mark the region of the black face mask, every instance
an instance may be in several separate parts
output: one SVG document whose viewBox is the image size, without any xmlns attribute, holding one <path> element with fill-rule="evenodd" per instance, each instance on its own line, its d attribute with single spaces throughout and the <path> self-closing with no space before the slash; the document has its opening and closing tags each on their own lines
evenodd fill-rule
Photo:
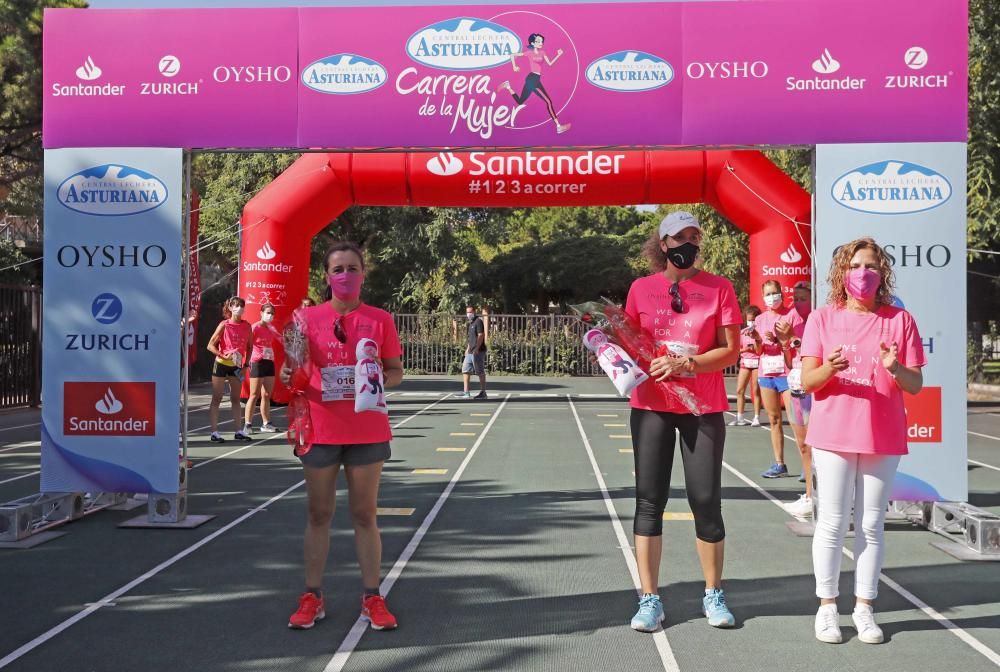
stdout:
<svg viewBox="0 0 1000 672">
<path fill-rule="evenodd" d="M 666 255 L 669 261 L 677 268 L 683 270 L 687 269 L 693 266 L 696 260 L 700 248 L 689 242 L 674 248 L 667 248 Z"/>
</svg>

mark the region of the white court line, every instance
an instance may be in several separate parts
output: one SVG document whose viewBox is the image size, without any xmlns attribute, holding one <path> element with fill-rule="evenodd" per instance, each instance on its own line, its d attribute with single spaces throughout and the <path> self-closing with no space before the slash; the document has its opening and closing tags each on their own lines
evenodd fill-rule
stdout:
<svg viewBox="0 0 1000 672">
<path fill-rule="evenodd" d="M 449 482 L 381 584 L 382 596 L 387 595 L 403 571 L 448 498 L 484 439 L 509 400 L 511 395 L 507 394 L 499 406 Z M 323 672 L 341 672 L 368 627 L 368 620 L 359 617 L 325 668 Z"/>
<path fill-rule="evenodd" d="M 11 478 L 1 481 L 0 480 L 0 485 L 30 477 L 36 475 L 40 474 L 40 471 L 35 471 L 30 473 Z"/>
<path fill-rule="evenodd" d="M 16 426 L 0 428 L 0 432 L 11 431 L 17 429 L 31 427 L 38 427 L 42 423 L 34 423 L 30 424 L 27 424 Z"/>
<path fill-rule="evenodd" d="M 641 584 L 636 561 L 631 550 L 631 545 L 622 526 L 612 501 L 600 468 L 571 397 L 567 394 L 568 401 L 601 492 L 609 516 L 614 527 L 616 536 L 637 593 L 641 593 Z M 653 638 L 660 656 L 665 672 L 679 672 L 679 667 L 663 627 L 653 633 Z"/>
<path fill-rule="evenodd" d="M 967 461 L 972 464 L 990 469 L 997 471 L 1000 471 L 1000 467 L 999 467 L 974 460 L 970 459 Z"/>
<path fill-rule="evenodd" d="M 195 551 L 284 497 L 303 485 L 306 481 L 302 480 L 213 533 L 178 553 L 149 571 L 102 598 L 71 617 L 0 659 L 0 668 L 3 668 L 88 616 L 103 606 L 108 606 L 118 598 Z M 443 399 L 428 405 L 395 425 L 397 427 L 436 405 Z"/>
<path fill-rule="evenodd" d="M 0 668 L 5 667 L 101 608 L 107 606 L 115 600 L 233 528 L 237 526 L 300 487 L 306 482 L 302 480 L 223 527 L 173 556 L 142 575 L 107 595 L 76 614 L 0 659 Z"/>
<path fill-rule="evenodd" d="M 983 438 L 991 439 L 996 441 L 1000 441 L 1000 437 L 979 433 L 971 431 L 966 432 L 971 435 Z"/>
<path fill-rule="evenodd" d="M 928 605 L 915 595 L 888 577 L 884 573 L 880 573 L 879 577 L 881 581 L 932 619 L 995 664 L 1000 668 L 1000 655 L 991 649 Z M 724 461 L 723 466 L 734 475 L 768 499 L 788 515 L 781 501 L 740 472 Z M 846 548 L 842 548 L 843 554 L 851 560 L 855 559 L 853 553 Z"/>
<path fill-rule="evenodd" d="M 19 449 L 32 447 L 36 447 L 40 446 L 40 441 L 34 441 L 30 442 L 23 442 L 12 444 L 4 448 L 0 448 L 0 453 L 6 452 Z"/>
</svg>

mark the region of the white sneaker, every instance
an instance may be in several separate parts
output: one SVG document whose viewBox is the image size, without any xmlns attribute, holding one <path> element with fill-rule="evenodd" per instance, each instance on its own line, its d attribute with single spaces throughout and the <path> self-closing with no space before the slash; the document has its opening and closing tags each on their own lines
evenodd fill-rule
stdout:
<svg viewBox="0 0 1000 672">
<path fill-rule="evenodd" d="M 816 614 L 814 629 L 816 638 L 820 641 L 827 643 L 837 644 L 841 643 L 843 639 L 839 623 L 839 615 L 835 604 L 829 604 L 827 605 L 821 605 Z"/>
<path fill-rule="evenodd" d="M 253 432 L 251 425 L 247 424 L 246 423 L 243 427 L 242 432 L 245 436 L 251 436 Z"/>
<path fill-rule="evenodd" d="M 260 430 L 262 432 L 268 432 L 273 433 L 278 431 L 276 426 L 270 423 L 266 423 L 261 425 Z"/>
<path fill-rule="evenodd" d="M 884 636 L 882 630 L 875 622 L 874 614 L 871 606 L 866 604 L 857 604 L 852 615 L 852 619 L 858 632 L 858 638 L 863 642 L 869 644 L 881 644 L 884 640 Z"/>
<path fill-rule="evenodd" d="M 754 416 L 753 421 L 752 419 L 751 426 L 754 427 L 760 427 L 761 425 L 760 421 L 758 416 Z"/>
<path fill-rule="evenodd" d="M 789 514 L 797 518 L 804 518 L 802 519 L 812 518 L 813 514 L 813 500 L 803 493 L 798 500 L 792 503 L 784 504 L 783 507 Z"/>
<path fill-rule="evenodd" d="M 743 417 L 741 416 L 737 416 L 737 418 L 733 420 L 728 423 L 728 426 L 738 426 L 742 425 L 745 421 Z"/>
</svg>

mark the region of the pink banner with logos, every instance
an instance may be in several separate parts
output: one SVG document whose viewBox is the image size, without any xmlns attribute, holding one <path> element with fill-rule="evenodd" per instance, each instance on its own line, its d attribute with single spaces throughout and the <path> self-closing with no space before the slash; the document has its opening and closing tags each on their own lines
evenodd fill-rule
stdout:
<svg viewBox="0 0 1000 672">
<path fill-rule="evenodd" d="M 965 141 L 967 132 L 967 6 L 963 0 L 803 2 L 799 0 L 760 0 L 753 2 L 630 3 L 619 4 L 166 10 L 45 10 L 45 146 L 311 147 L 328 149 L 800 144 L 888 141 Z"/>
</svg>

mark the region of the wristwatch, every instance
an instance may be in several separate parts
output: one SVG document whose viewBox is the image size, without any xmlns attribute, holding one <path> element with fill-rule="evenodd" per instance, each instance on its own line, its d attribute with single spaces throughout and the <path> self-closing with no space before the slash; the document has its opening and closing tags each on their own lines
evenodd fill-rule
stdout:
<svg viewBox="0 0 1000 672">
<path fill-rule="evenodd" d="M 692 356 L 687 356 L 687 367 L 689 373 L 694 373 L 696 362 Z"/>
</svg>

